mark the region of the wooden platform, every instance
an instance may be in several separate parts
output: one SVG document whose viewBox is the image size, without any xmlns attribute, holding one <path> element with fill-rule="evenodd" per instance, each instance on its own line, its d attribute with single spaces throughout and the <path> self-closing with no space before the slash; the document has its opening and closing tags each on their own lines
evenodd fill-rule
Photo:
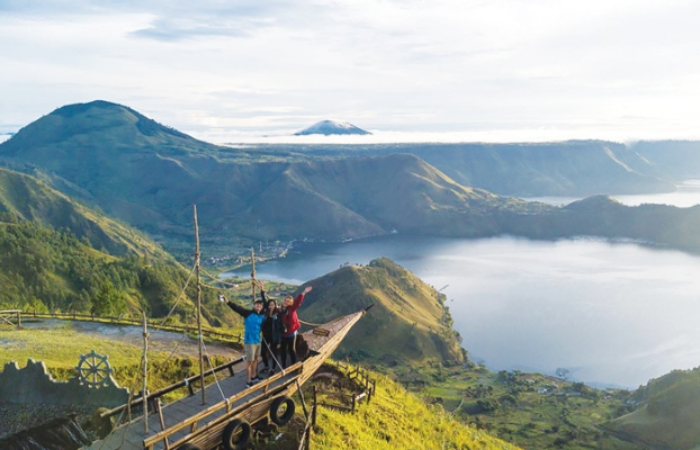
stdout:
<svg viewBox="0 0 700 450">
<path fill-rule="evenodd" d="M 150 411 L 148 423 L 149 433 L 145 432 L 143 417 L 136 418 L 131 422 L 114 430 L 105 440 L 97 441 L 85 449 L 92 450 L 143 450 L 145 441 L 170 428 L 191 420 L 199 412 L 206 412 L 210 407 L 213 411 L 206 416 L 206 424 L 214 422 L 238 407 L 264 396 L 265 391 L 270 391 L 288 384 L 298 378 L 301 372 L 293 369 L 301 364 L 299 363 L 289 367 L 286 375 L 279 372 L 269 379 L 265 378 L 249 389 L 246 385 L 245 362 L 241 362 L 233 366 L 234 376 L 218 377 L 219 382 L 206 387 L 206 395 L 207 403 L 203 405 L 201 391 L 197 391 L 192 395 L 161 407 L 164 427 L 162 427 L 160 415 L 156 412 Z M 187 426 L 168 436 L 169 448 L 173 449 L 172 445 L 194 431 L 192 426 Z M 221 402 L 237 396 L 234 400 L 230 402 L 230 408 L 216 408 Z M 166 449 L 165 441 L 153 445 L 152 449 Z M 195 430 L 207 425 L 200 425 L 197 429 L 195 421 Z"/>
<path fill-rule="evenodd" d="M 207 404 L 202 404 L 201 390 L 175 402 L 155 408 L 148 417 L 148 431 L 146 433 L 142 417 L 135 419 L 130 423 L 115 429 L 108 437 L 89 446 L 88 450 L 177 450 L 187 443 L 195 444 L 203 450 L 216 449 L 221 442 L 224 429 L 233 419 L 241 419 L 253 424 L 267 416 L 275 398 L 292 395 L 307 381 L 338 346 L 352 327 L 367 311 L 363 310 L 337 319 L 301 334 L 297 341 L 297 353 L 302 360 L 251 387 L 246 387 L 245 361 L 233 361 L 216 369 L 219 382 L 206 387 Z M 174 388 L 184 386 L 184 381 L 167 388 L 168 393 Z M 158 400 L 165 390 L 148 396 Z"/>
</svg>

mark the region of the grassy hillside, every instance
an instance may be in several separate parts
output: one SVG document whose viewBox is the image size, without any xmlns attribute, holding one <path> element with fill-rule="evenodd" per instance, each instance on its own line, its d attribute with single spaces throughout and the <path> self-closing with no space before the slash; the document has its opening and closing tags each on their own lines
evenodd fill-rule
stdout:
<svg viewBox="0 0 700 450">
<path fill-rule="evenodd" d="M 79 204 L 33 177 L 9 170 L 0 169 L 0 212 L 21 221 L 29 221 L 57 229 L 65 229 L 80 239 L 86 239 L 95 248 L 117 255 L 123 255 L 130 253 L 144 256 L 148 255 L 162 260 L 173 260 L 168 254 L 141 233 L 106 216 Z"/>
<path fill-rule="evenodd" d="M 651 381 L 636 392 L 636 401 L 642 406 L 636 411 L 605 424 L 605 428 L 626 439 L 654 448 L 685 450 L 700 448 L 700 428 L 696 425 L 700 419 L 700 368 L 686 371 L 675 371 L 660 378 Z"/>
<path fill-rule="evenodd" d="M 302 320 L 314 323 L 323 323 L 341 315 L 348 314 L 374 305 L 367 315 L 354 327 L 337 352 L 336 357 L 347 357 L 369 361 L 386 367 L 423 365 L 429 362 L 456 363 L 464 360 L 457 335 L 451 328 L 451 318 L 443 303 L 443 296 L 409 272 L 386 258 L 381 258 L 371 262 L 368 266 L 347 266 L 309 282 L 314 288 L 307 298 L 299 313 Z"/>
<path fill-rule="evenodd" d="M 417 397 L 389 379 L 376 375 L 378 379 L 376 394 L 369 405 L 362 405 L 356 414 L 341 413 L 324 408 L 319 408 L 318 429 L 312 440 L 313 448 L 338 450 L 347 449 L 407 449 L 412 448 L 441 450 L 446 449 L 469 449 L 498 450 L 516 449 L 517 447 L 494 437 L 489 433 L 461 423 L 437 405 L 427 405 Z"/>
</svg>

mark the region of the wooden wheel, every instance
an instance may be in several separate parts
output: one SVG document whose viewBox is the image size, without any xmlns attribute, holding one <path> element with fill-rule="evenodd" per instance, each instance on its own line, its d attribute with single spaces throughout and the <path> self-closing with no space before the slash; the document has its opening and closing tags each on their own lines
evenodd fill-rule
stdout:
<svg viewBox="0 0 700 450">
<path fill-rule="evenodd" d="M 113 371 L 107 360 L 108 356 L 99 355 L 93 349 L 89 354 L 80 356 L 80 362 L 76 368 L 80 382 L 91 387 L 98 387 L 105 386 L 109 383 L 109 378 Z"/>
</svg>

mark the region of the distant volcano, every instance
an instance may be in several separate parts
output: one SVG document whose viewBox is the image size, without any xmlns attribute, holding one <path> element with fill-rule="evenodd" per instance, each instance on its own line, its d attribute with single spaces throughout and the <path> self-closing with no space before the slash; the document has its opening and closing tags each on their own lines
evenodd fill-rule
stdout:
<svg viewBox="0 0 700 450">
<path fill-rule="evenodd" d="M 314 135 L 318 134 L 323 135 L 369 135 L 371 133 L 353 125 L 348 122 L 343 122 L 331 120 L 323 120 L 294 134 L 298 136 L 303 135 Z"/>
</svg>

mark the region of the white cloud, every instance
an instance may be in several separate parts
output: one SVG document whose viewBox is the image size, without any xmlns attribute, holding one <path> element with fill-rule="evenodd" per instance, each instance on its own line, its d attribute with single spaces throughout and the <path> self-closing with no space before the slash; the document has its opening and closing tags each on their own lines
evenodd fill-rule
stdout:
<svg viewBox="0 0 700 450">
<path fill-rule="evenodd" d="M 642 138 L 646 136 L 698 138 L 693 117 L 700 117 L 699 59 L 700 31 L 693 22 L 700 12 L 700 5 L 691 1 L 557 1 L 475 0 L 391 1 L 387 0 L 187 2 L 146 1 L 134 2 L 0 1 L 0 41 L 14 44 L 0 48 L 0 133 L 16 129 L 64 104 L 102 99 L 125 104 L 161 122 L 196 135 L 241 138 L 298 130 L 329 116 L 347 120 L 363 128 L 400 133 L 449 133 L 468 136 L 547 136 Z"/>
</svg>

